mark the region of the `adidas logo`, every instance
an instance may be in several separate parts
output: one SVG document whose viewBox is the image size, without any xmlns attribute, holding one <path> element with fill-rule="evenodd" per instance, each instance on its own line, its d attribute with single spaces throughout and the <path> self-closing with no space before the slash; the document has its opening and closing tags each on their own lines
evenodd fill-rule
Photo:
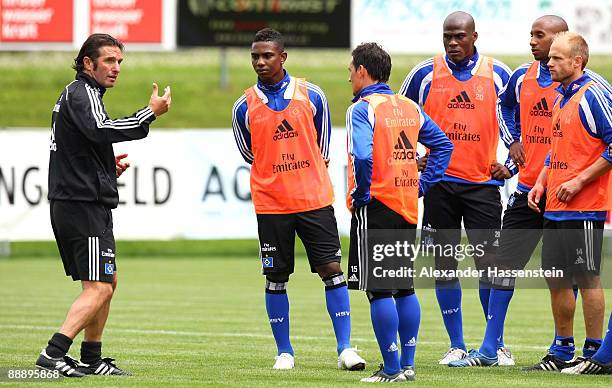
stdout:
<svg viewBox="0 0 612 388">
<path fill-rule="evenodd" d="M 338 250 L 335 255 L 335 256 L 340 257 L 342 256 L 341 249 L 338 249 Z"/>
<path fill-rule="evenodd" d="M 405 160 L 409 159 L 413 160 L 415 159 L 414 148 L 405 132 L 403 129 L 400 133 L 394 146 L 394 150 L 392 154 L 393 159 L 398 160 Z"/>
<path fill-rule="evenodd" d="M 396 344 L 395 343 L 394 341 L 389 347 L 387 350 L 387 352 L 394 352 L 399 350 Z"/>
<path fill-rule="evenodd" d="M 547 102 L 545 98 L 542 98 L 536 105 L 535 104 L 529 114 L 531 116 L 537 116 L 552 117 L 552 113 L 549 109 Z"/>
<path fill-rule="evenodd" d="M 563 137 L 563 133 L 561 128 L 559 120 L 557 120 L 557 121 L 553 127 L 553 131 L 552 136 L 555 137 L 559 137 L 559 138 Z"/>
<path fill-rule="evenodd" d="M 359 280 L 355 274 L 353 274 L 349 277 L 348 281 L 351 282 L 358 282 Z"/>
<path fill-rule="evenodd" d="M 290 124 L 284 119 L 283 120 L 275 132 L 273 138 L 274 141 L 296 137 L 298 136 L 298 134 Z"/>
<path fill-rule="evenodd" d="M 416 346 L 416 341 L 415 337 L 412 337 L 405 345 L 405 346 L 409 346 L 413 347 Z"/>
<path fill-rule="evenodd" d="M 580 256 L 579 255 L 574 263 L 576 265 L 583 264 L 585 263 L 584 259 Z"/>
<path fill-rule="evenodd" d="M 450 109 L 475 109 L 475 105 L 471 102 L 471 100 L 465 90 L 455 97 L 456 98 L 451 99 L 447 106 Z"/>
</svg>

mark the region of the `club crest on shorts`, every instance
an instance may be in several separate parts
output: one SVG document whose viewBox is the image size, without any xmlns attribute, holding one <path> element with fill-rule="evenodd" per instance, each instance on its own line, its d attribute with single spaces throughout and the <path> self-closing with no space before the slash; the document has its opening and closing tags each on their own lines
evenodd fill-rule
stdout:
<svg viewBox="0 0 612 388">
<path fill-rule="evenodd" d="M 114 264 L 112 263 L 105 263 L 104 268 L 104 273 L 108 275 L 113 275 L 114 273 Z"/>
<path fill-rule="evenodd" d="M 273 268 L 273 257 L 262 257 L 261 262 L 262 260 L 262 267 L 265 268 Z"/>
</svg>

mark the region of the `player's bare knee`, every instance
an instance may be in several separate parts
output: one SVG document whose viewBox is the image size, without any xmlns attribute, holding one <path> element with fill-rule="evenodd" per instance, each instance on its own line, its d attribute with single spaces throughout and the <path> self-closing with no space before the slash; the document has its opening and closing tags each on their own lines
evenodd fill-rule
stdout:
<svg viewBox="0 0 612 388">
<path fill-rule="evenodd" d="M 105 302 L 111 299 L 113 294 L 113 287 L 112 283 L 95 281 L 97 282 L 92 282 L 90 289 L 96 294 L 99 299 L 98 300 Z"/>
<path fill-rule="evenodd" d="M 342 273 L 341 267 L 339 262 L 331 262 L 315 267 L 316 271 L 323 280 L 337 274 Z"/>
</svg>

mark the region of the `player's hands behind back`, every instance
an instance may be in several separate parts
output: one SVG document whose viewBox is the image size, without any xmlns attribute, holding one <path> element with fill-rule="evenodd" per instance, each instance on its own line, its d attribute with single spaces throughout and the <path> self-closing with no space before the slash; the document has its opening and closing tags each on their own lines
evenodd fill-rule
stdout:
<svg viewBox="0 0 612 388">
<path fill-rule="evenodd" d="M 157 117 L 165 113 L 170 109 L 171 103 L 171 93 L 170 86 L 166 86 L 164 89 L 164 94 L 160 97 L 158 93 L 158 85 L 155 83 L 153 83 L 153 89 L 151 97 L 148 105 Z"/>
</svg>

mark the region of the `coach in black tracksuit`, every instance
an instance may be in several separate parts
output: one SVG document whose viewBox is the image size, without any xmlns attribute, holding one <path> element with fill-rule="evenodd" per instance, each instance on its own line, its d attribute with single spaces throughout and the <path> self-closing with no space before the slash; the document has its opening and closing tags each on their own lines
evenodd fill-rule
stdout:
<svg viewBox="0 0 612 388">
<path fill-rule="evenodd" d="M 80 377 L 87 374 L 103 374 L 124 375 L 128 373 L 118 368 L 111 358 L 101 358 L 101 340 L 116 282 L 115 247 L 111 210 L 118 205 L 117 177 L 130 165 L 121 160 L 128 155 L 115 156 L 112 143 L 140 139 L 147 137 L 150 123 L 169 109 L 171 99 L 169 87 L 162 97 L 158 96 L 157 84 L 153 84 L 153 93 L 148 105 L 126 118 L 111 120 L 106 112 L 102 99 L 107 88 L 113 87 L 119 74 L 123 55 L 122 43 L 107 34 L 93 34 L 84 43 L 75 61 L 76 79 L 64 88 L 53 110 L 49 170 L 49 195 L 52 227 L 66 274 L 82 282 L 82 292 L 72 305 L 59 332 L 54 334 L 36 362 L 37 367 L 57 371 L 66 377 Z M 84 340 L 81 346 L 81 359 L 79 363 L 66 355 L 76 335 L 84 329 Z"/>
</svg>

